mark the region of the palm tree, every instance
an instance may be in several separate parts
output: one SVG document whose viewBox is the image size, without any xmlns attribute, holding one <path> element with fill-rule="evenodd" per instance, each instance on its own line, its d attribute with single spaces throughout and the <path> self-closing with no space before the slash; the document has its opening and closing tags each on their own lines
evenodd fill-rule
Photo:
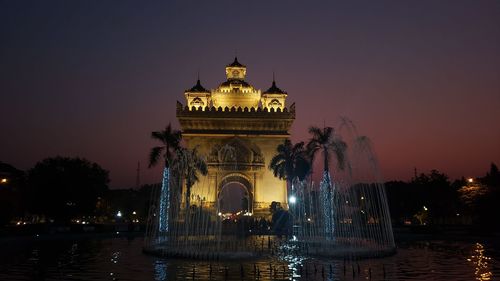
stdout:
<svg viewBox="0 0 500 281">
<path fill-rule="evenodd" d="M 293 145 L 290 140 L 286 139 L 283 143 L 277 146 L 277 152 L 270 161 L 269 169 L 273 171 L 274 176 L 287 181 L 290 191 L 287 187 L 287 193 L 295 197 L 296 191 L 294 187 L 294 183 L 296 180 L 303 181 L 309 173 L 310 167 L 309 161 L 308 161 L 304 142 L 300 142 Z M 292 214 L 294 219 L 300 220 L 301 213 L 303 213 L 301 208 L 302 204 L 298 206 L 294 204 L 288 207 Z M 290 203 L 294 203 L 292 200 Z"/>
<path fill-rule="evenodd" d="M 340 139 L 340 137 L 335 135 L 333 127 L 324 127 L 323 129 L 313 126 L 309 127 L 309 133 L 313 136 L 310 140 L 307 145 L 307 149 L 310 160 L 311 166 L 314 161 L 317 152 L 321 150 L 323 157 L 323 177 L 328 174 L 329 176 L 329 169 L 331 157 L 332 152 L 334 154 L 337 160 L 338 168 L 343 169 L 345 165 L 345 153 L 347 146 L 345 142 Z"/>
<path fill-rule="evenodd" d="M 161 145 L 152 148 L 149 155 L 149 168 L 150 168 L 156 165 L 160 162 L 160 158 L 163 158 L 164 162 L 164 166 L 161 191 L 160 194 L 159 215 L 159 232 L 168 232 L 169 206 L 170 196 L 169 185 L 170 167 L 175 156 L 180 147 L 181 135 L 180 131 L 172 129 L 171 124 L 168 124 L 164 131 L 155 131 L 151 133 L 151 137 L 155 140 L 159 141 Z"/>
<path fill-rule="evenodd" d="M 198 152 L 197 147 L 191 149 L 182 148 L 177 151 L 177 160 L 175 168 L 179 174 L 185 181 L 186 188 L 185 199 L 186 232 L 187 235 L 189 220 L 189 216 L 191 193 L 191 189 L 194 184 L 199 180 L 198 174 L 207 175 L 208 173 L 208 168 L 205 160 Z"/>
<path fill-rule="evenodd" d="M 185 181 L 186 185 L 186 207 L 188 208 L 190 204 L 191 189 L 194 184 L 199 181 L 198 174 L 207 175 L 208 169 L 205 159 L 198 153 L 197 147 L 192 149 L 180 148 L 177 153 L 178 161 L 178 170 L 180 174 Z"/>
<path fill-rule="evenodd" d="M 329 168 L 332 153 L 336 156 L 337 164 L 340 169 L 343 169 L 345 164 L 345 152 L 347 147 L 346 143 L 334 134 L 334 129 L 331 127 L 325 127 L 322 129 L 313 126 L 309 128 L 309 132 L 312 136 L 312 137 L 307 145 L 308 152 L 312 167 L 316 153 L 321 150 L 323 157 L 324 166 L 323 169 L 323 177 L 320 185 L 322 206 L 321 210 L 324 218 L 324 233 L 327 239 L 334 239 L 334 197 Z"/>
<path fill-rule="evenodd" d="M 304 142 L 300 142 L 293 145 L 290 140 L 286 139 L 283 143 L 278 145 L 277 150 L 277 154 L 270 160 L 269 169 L 273 171 L 274 176 L 287 181 L 293 192 L 293 183 L 296 178 L 300 181 L 305 179 L 310 170 L 310 166 L 304 146 Z"/>
<path fill-rule="evenodd" d="M 180 143 L 182 136 L 180 131 L 172 129 L 170 122 L 163 131 L 155 131 L 151 133 L 151 137 L 155 140 L 161 142 L 161 146 L 157 146 L 152 148 L 150 152 L 149 163 L 150 168 L 158 164 L 160 157 L 164 157 L 164 167 L 169 169 L 177 150 L 180 148 Z"/>
</svg>

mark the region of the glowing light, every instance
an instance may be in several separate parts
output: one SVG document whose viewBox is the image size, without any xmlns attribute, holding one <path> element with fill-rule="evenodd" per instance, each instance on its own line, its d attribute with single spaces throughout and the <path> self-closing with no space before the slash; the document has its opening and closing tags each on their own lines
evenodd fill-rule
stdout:
<svg viewBox="0 0 500 281">
<path fill-rule="evenodd" d="M 118 217 L 122 217 L 122 215 L 121 211 L 118 211 L 116 215 Z M 77 220 L 77 222 L 78 222 L 78 221 Z"/>
<path fill-rule="evenodd" d="M 1 181 L 1 183 L 7 183 L 8 179 L 6 178 L 2 178 Z"/>
<path fill-rule="evenodd" d="M 469 258 L 466 259 L 474 264 L 475 268 L 475 279 L 481 281 L 492 280 L 493 275 L 491 271 L 491 267 L 490 262 L 491 258 L 484 255 L 485 250 L 483 245 L 479 243 L 476 243 L 473 250 L 473 255 Z"/>
<path fill-rule="evenodd" d="M 163 178 L 160 195 L 159 218 L 159 231 L 162 232 L 168 232 L 169 228 L 169 204 L 170 200 L 169 195 L 170 195 L 169 186 L 169 169 L 165 168 L 164 169 L 163 174 Z"/>
<path fill-rule="evenodd" d="M 473 178 L 469 178 L 468 181 L 469 183 L 473 183 L 474 181 L 474 179 Z"/>
<path fill-rule="evenodd" d="M 363 195 L 361 198 L 361 200 L 364 200 L 365 199 Z"/>
<path fill-rule="evenodd" d="M 425 206 L 423 206 L 423 209 L 426 211 L 429 209 Z"/>
<path fill-rule="evenodd" d="M 136 211 L 133 211 L 132 214 L 135 215 L 137 214 Z"/>
<path fill-rule="evenodd" d="M 310 222 L 311 220 L 311 218 L 307 218 L 307 221 Z"/>
<path fill-rule="evenodd" d="M 291 197 L 290 195 L 289 201 L 291 204 L 295 204 L 297 199 L 296 198 L 293 194 Z"/>
<path fill-rule="evenodd" d="M 222 216 L 222 213 L 220 212 L 219 211 L 218 216 Z"/>
</svg>

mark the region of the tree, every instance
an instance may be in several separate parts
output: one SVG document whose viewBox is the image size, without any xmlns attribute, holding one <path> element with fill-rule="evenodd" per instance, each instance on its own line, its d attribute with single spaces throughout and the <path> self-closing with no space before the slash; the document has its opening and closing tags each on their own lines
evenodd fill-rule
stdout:
<svg viewBox="0 0 500 281">
<path fill-rule="evenodd" d="M 329 173 L 329 169 L 331 157 L 332 152 L 334 154 L 337 161 L 337 164 L 340 169 L 343 169 L 345 165 L 345 153 L 347 148 L 347 144 L 339 138 L 340 137 L 334 134 L 334 129 L 331 127 L 324 127 L 323 129 L 313 126 L 309 127 L 309 132 L 312 136 L 310 140 L 307 145 L 307 150 L 312 164 L 317 153 L 317 152 L 321 150 L 323 158 L 323 168 L 324 174 Z"/>
<path fill-rule="evenodd" d="M 481 179 L 483 183 L 490 187 L 500 187 L 500 173 L 498 168 L 495 163 L 491 163 L 489 172 L 487 172 L 486 176 Z"/>
<path fill-rule="evenodd" d="M 411 187 L 415 190 L 412 199 L 414 206 L 414 212 L 420 212 L 422 207 L 425 206 L 429 209 L 428 217 L 435 223 L 439 220 L 443 221 L 448 218 L 455 216 L 457 211 L 458 194 L 449 181 L 448 176 L 436 170 L 431 170 L 430 174 L 421 174 L 411 180 Z"/>
<path fill-rule="evenodd" d="M 103 169 L 97 163 L 92 163 L 85 159 L 77 158 L 55 157 L 53 158 L 47 158 L 36 164 L 28 173 L 28 187 L 26 191 L 26 196 L 29 201 L 29 211 L 49 216 L 57 220 L 67 220 L 76 215 L 89 215 L 93 214 L 99 196 L 102 196 L 108 190 L 109 176 L 109 172 Z"/>
<path fill-rule="evenodd" d="M 150 152 L 149 159 L 149 166 L 150 168 L 158 164 L 161 157 L 164 161 L 164 166 L 161 191 L 160 193 L 159 210 L 160 215 L 159 220 L 159 231 L 164 232 L 168 231 L 169 208 L 170 194 L 170 167 L 180 147 L 181 135 L 180 131 L 172 129 L 171 124 L 168 124 L 164 131 L 155 131 L 151 133 L 151 137 L 155 140 L 159 141 L 162 145 L 153 147 Z"/>
<path fill-rule="evenodd" d="M 273 171 L 274 176 L 287 181 L 289 186 L 293 191 L 293 181 L 297 179 L 302 182 L 308 174 L 310 169 L 310 166 L 304 146 L 304 142 L 300 142 L 294 145 L 287 139 L 281 144 L 277 146 L 277 154 L 274 155 L 269 164 L 269 169 Z"/>
<path fill-rule="evenodd" d="M 164 168 L 169 169 L 177 150 L 180 148 L 181 132 L 177 130 L 172 129 L 170 122 L 164 131 L 155 131 L 151 133 L 151 137 L 155 140 L 159 141 L 161 144 L 160 146 L 156 146 L 151 149 L 149 159 L 149 166 L 150 168 L 157 165 L 160 159 L 163 158 L 164 162 Z"/>
<path fill-rule="evenodd" d="M 324 221 L 324 233 L 328 239 L 334 239 L 334 210 L 333 205 L 334 197 L 329 168 L 332 153 L 334 154 L 337 161 L 337 166 L 341 169 L 343 169 L 345 164 L 345 154 L 347 147 L 346 143 L 340 139 L 340 137 L 334 134 L 334 129 L 331 127 L 325 127 L 322 129 L 313 126 L 309 128 L 309 132 L 312 136 L 307 146 L 307 147 L 312 164 L 317 151 L 321 151 L 323 156 L 323 177 L 320 185 L 322 208 L 321 207 Z"/>
<path fill-rule="evenodd" d="M 205 159 L 199 155 L 197 148 L 196 147 L 192 149 L 180 148 L 177 152 L 177 158 L 176 169 L 179 174 L 185 181 L 186 190 L 185 197 L 185 204 L 186 216 L 190 206 L 191 189 L 194 184 L 199 181 L 198 174 L 207 175 L 208 169 Z"/>
</svg>

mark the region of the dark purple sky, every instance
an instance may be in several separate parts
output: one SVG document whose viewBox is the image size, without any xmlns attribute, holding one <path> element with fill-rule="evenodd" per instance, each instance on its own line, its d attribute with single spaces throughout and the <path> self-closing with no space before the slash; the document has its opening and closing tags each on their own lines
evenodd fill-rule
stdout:
<svg viewBox="0 0 500 281">
<path fill-rule="evenodd" d="M 334 125 L 339 116 L 349 116 L 374 143 L 385 179 L 410 179 L 416 166 L 421 173 L 436 168 L 452 177 L 484 175 L 492 161 L 500 165 L 500 1 L 444 1 L 346 1 L 342 3 L 303 1 L 160 1 L 146 5 L 141 1 L 0 1 L 0 160 L 26 170 L 43 158 L 57 155 L 86 157 L 111 171 L 111 187 L 132 187 L 135 183 L 137 161 L 142 161 L 142 183 L 159 181 L 160 169 L 145 169 L 148 149 L 155 144 L 148 138 L 151 131 L 160 129 L 170 122 L 178 126 L 175 116 L 175 100 L 183 101 L 183 91 L 195 84 L 198 69 L 205 88 L 214 88 L 225 79 L 224 66 L 231 62 L 236 51 L 241 62 L 247 65 L 248 81 L 257 88 L 265 90 L 270 86 L 273 69 L 276 73 L 278 86 L 289 92 L 289 100 L 297 103 L 297 119 L 292 130 L 294 140 L 306 140 L 308 125 Z"/>
</svg>

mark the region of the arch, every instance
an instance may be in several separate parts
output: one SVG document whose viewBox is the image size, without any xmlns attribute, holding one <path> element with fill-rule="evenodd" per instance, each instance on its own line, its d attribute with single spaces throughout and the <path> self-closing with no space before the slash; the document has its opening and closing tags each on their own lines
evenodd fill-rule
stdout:
<svg viewBox="0 0 500 281">
<path fill-rule="evenodd" d="M 205 105 L 201 98 L 197 97 L 196 97 L 191 101 L 190 105 L 197 108 L 199 107 L 203 107 Z"/>
<path fill-rule="evenodd" d="M 218 187 L 217 196 L 217 212 L 221 211 L 220 210 L 220 202 L 221 198 L 220 196 L 222 192 L 225 187 L 232 183 L 236 183 L 241 185 L 245 191 L 248 196 L 248 212 L 253 213 L 253 197 L 254 199 L 253 190 L 253 186 L 248 176 L 240 173 L 231 173 L 222 178 Z"/>
<path fill-rule="evenodd" d="M 279 101 L 278 99 L 272 99 L 270 103 L 269 102 L 268 107 L 281 107 L 282 105 Z"/>
</svg>

